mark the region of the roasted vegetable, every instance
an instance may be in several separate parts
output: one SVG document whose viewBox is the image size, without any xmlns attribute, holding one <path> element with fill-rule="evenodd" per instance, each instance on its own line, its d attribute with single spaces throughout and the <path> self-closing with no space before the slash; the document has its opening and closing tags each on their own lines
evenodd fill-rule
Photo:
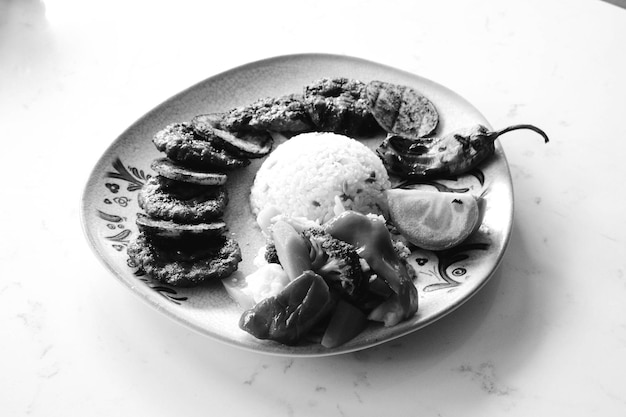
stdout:
<svg viewBox="0 0 626 417">
<path fill-rule="evenodd" d="M 416 179 L 435 177 L 454 177 L 465 173 L 476 167 L 495 152 L 495 141 L 501 134 L 520 129 L 530 129 L 541 135 L 547 144 L 549 140 L 545 132 L 535 126 L 526 124 L 521 124 L 508 127 L 499 131 L 491 131 L 483 125 L 477 125 L 471 128 L 458 131 L 443 137 L 426 140 L 415 140 L 400 136 L 391 136 L 385 139 L 377 149 L 378 154 L 389 172 L 403 178 Z"/>
<path fill-rule="evenodd" d="M 309 256 L 309 249 L 304 239 L 291 225 L 282 220 L 275 223 L 270 229 L 270 233 L 275 246 L 278 259 L 283 268 L 291 280 L 297 278 L 305 271 L 311 269 L 311 264 Z"/>
<path fill-rule="evenodd" d="M 362 291 L 364 282 L 363 273 L 361 269 L 360 257 L 356 252 L 354 246 L 348 243 L 335 238 L 320 228 L 312 228 L 304 230 L 302 234 L 306 239 L 310 246 L 310 250 L 311 268 L 325 279 L 330 286 L 335 289 L 342 295 L 353 299 L 358 297 Z"/>
<path fill-rule="evenodd" d="M 245 311 L 241 317 L 239 323 L 240 328 L 260 339 L 268 339 L 290 345 L 298 343 L 316 324 L 330 313 L 336 302 L 330 293 L 328 286 L 322 277 L 311 271 L 307 271 L 291 282 L 277 295 L 265 299 L 250 309 Z"/>
<path fill-rule="evenodd" d="M 387 132 L 405 137 L 416 138 L 427 136 L 433 132 L 437 126 L 439 118 L 437 110 L 430 100 L 416 90 L 407 86 L 378 81 L 372 81 L 365 87 L 370 111 L 376 120 Z"/>
<path fill-rule="evenodd" d="M 149 236 L 154 240 L 173 241 L 181 242 L 182 241 L 196 241 L 211 239 L 221 236 L 227 229 L 227 225 L 221 220 L 216 220 L 205 223 L 193 224 L 178 223 L 172 221 L 155 219 L 138 212 L 136 222 L 139 230 Z"/>
<path fill-rule="evenodd" d="M 339 300 L 333 312 L 327 327 L 323 335 L 321 342 L 322 346 L 329 348 L 333 348 L 343 344 L 352 339 L 364 330 L 368 323 L 367 315 L 358 308 L 343 300 Z"/>
<path fill-rule="evenodd" d="M 243 158 L 259 158 L 265 156 L 271 151 L 273 144 L 273 140 L 270 134 L 264 131 L 256 132 L 238 132 L 234 133 L 223 129 L 221 127 L 219 114 L 204 114 L 193 117 L 190 124 L 197 134 L 209 141 L 215 144 L 216 147 L 225 149 L 229 152 Z"/>
<path fill-rule="evenodd" d="M 224 185 L 228 178 L 226 174 L 218 172 L 204 171 L 194 170 L 183 166 L 168 158 L 159 158 L 152 161 L 150 168 L 151 167 L 157 174 L 170 180 L 206 186 L 215 186 Z"/>
<path fill-rule="evenodd" d="M 374 272 L 386 282 L 394 293 L 370 314 L 370 319 L 384 322 L 385 326 L 392 326 L 413 316 L 417 310 L 418 306 L 417 290 L 407 270 L 406 265 L 397 254 L 384 220 L 368 216 L 352 211 L 345 211 L 334 218 L 324 225 L 325 230 L 336 238 L 349 243 L 355 247 L 359 256 L 365 259 Z"/>
</svg>

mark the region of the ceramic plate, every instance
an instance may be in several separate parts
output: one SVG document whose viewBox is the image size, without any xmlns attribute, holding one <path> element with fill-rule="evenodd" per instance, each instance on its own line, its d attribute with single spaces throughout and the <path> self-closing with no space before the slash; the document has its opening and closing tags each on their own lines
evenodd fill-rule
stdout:
<svg viewBox="0 0 626 417">
<path fill-rule="evenodd" d="M 153 281 L 130 262 L 126 253 L 127 244 L 138 234 L 135 223 L 138 191 L 150 176 L 156 175 L 150 170 L 150 162 L 161 155 L 150 141 L 155 132 L 170 123 L 190 120 L 194 115 L 227 110 L 262 97 L 275 96 L 302 91 L 303 86 L 320 78 L 341 76 L 368 81 L 376 79 L 415 87 L 430 98 L 440 112 L 440 124 L 436 133 L 442 134 L 478 123 L 489 125 L 478 110 L 454 92 L 422 77 L 370 61 L 337 55 L 305 54 L 277 57 L 248 64 L 209 78 L 176 95 L 147 113 L 118 137 L 96 164 L 86 185 L 82 202 L 82 222 L 87 237 L 96 254 L 119 280 L 140 297 L 166 315 L 214 339 L 242 348 L 271 354 L 295 356 L 319 356 L 343 353 L 367 348 L 400 337 L 423 327 L 451 312 L 483 287 L 500 262 L 510 234 L 513 204 L 511 180 L 507 164 L 500 145 L 496 142 L 496 155 L 470 174 L 455 179 L 437 180 L 418 185 L 423 188 L 483 194 L 486 202 L 484 220 L 480 230 L 459 246 L 444 252 L 414 251 L 410 260 L 418 271 L 419 311 L 415 317 L 390 329 L 373 323 L 358 337 L 338 348 L 329 349 L 313 344 L 292 347 L 256 339 L 238 328 L 238 321 L 242 311 L 229 297 L 219 282 L 191 289 L 179 289 Z M 248 197 L 254 175 L 263 160 L 256 160 L 248 167 L 229 176 L 228 189 L 230 200 L 225 218 L 231 236 L 239 242 L 244 257 L 237 274 L 247 274 L 253 270 L 252 260 L 264 241 L 250 211 Z M 382 136 L 368 143 L 371 147 L 381 140 Z"/>
</svg>

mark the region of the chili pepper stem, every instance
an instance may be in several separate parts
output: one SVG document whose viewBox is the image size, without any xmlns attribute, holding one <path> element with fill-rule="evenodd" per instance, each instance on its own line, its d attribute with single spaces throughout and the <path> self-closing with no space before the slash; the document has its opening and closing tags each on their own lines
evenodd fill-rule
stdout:
<svg viewBox="0 0 626 417">
<path fill-rule="evenodd" d="M 523 129 L 528 129 L 533 131 L 544 137 L 545 143 L 549 143 L 549 139 L 547 135 L 544 131 L 537 127 L 533 125 L 527 124 L 520 124 L 516 125 L 510 126 L 494 133 L 496 138 L 505 133 L 516 130 Z"/>
</svg>

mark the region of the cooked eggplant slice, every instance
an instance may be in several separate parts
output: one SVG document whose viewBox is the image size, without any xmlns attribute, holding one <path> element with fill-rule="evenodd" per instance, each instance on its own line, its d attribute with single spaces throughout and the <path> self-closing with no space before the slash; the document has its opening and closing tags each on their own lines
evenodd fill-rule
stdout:
<svg viewBox="0 0 626 417">
<path fill-rule="evenodd" d="M 182 247 L 172 246 L 164 246 L 155 242 L 143 233 L 139 233 L 136 239 L 129 243 L 127 251 L 130 260 L 154 280 L 170 285 L 180 287 L 189 287 L 196 286 L 208 281 L 223 279 L 229 276 L 238 269 L 238 264 L 242 260 L 240 247 L 235 240 L 221 236 L 207 241 L 202 244 Z"/>
<path fill-rule="evenodd" d="M 221 146 L 227 151 L 242 157 L 249 158 L 259 158 L 265 156 L 271 151 L 273 143 L 272 136 L 267 132 L 262 131 L 248 132 L 232 132 L 222 129 L 220 123 L 221 115 L 213 113 L 195 116 L 191 121 L 191 125 L 197 134 L 212 142 L 217 146 Z"/>
<path fill-rule="evenodd" d="M 226 223 L 220 220 L 216 220 L 212 222 L 195 224 L 184 224 L 171 221 L 155 219 L 148 216 L 142 213 L 138 213 L 136 221 L 139 230 L 152 238 L 165 239 L 171 240 L 178 239 L 192 239 L 218 237 L 224 233 L 227 229 Z"/>
<path fill-rule="evenodd" d="M 418 138 L 425 137 L 434 132 L 438 124 L 439 116 L 434 104 L 426 97 L 411 87 L 379 81 L 372 81 L 365 87 L 370 110 L 377 122 L 389 133 L 411 138 Z"/>
<path fill-rule="evenodd" d="M 218 147 L 215 143 L 196 133 L 192 127 L 187 123 L 172 123 L 156 133 L 153 138 L 153 143 L 159 151 L 164 152 L 167 157 L 181 165 L 195 169 L 206 170 L 235 170 L 249 165 L 250 161 L 246 158 L 241 158 L 229 152 L 225 151 L 222 147 Z"/>
<path fill-rule="evenodd" d="M 228 201 L 228 194 L 225 186 L 204 186 L 171 180 L 157 175 L 149 179 L 142 187 L 137 196 L 137 203 L 147 215 L 153 218 L 187 224 L 198 224 L 213 221 L 222 217 Z"/>
<path fill-rule="evenodd" d="M 222 185 L 226 183 L 227 179 L 227 175 L 223 173 L 194 170 L 177 164 L 168 158 L 160 158 L 153 161 L 150 167 L 161 176 L 172 180 L 200 185 L 213 186 Z"/>
</svg>

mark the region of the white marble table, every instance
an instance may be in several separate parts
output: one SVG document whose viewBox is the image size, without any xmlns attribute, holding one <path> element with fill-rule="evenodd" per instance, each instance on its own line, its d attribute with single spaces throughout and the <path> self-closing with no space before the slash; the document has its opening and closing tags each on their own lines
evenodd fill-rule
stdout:
<svg viewBox="0 0 626 417">
<path fill-rule="evenodd" d="M 197 2 L 0 0 L 0 139 L 2 144 L 0 226 L 0 416 L 222 415 L 325 416 L 413 415 L 430 416 L 626 416 L 626 222 L 624 218 L 626 57 L 626 9 L 599 0 L 465 1 L 414 2 L 322 1 L 309 9 L 291 2 Z M 513 133 L 502 142 L 510 164 L 515 191 L 515 220 L 511 241 L 500 268 L 483 290 L 451 315 L 406 337 L 362 352 L 326 358 L 296 359 L 255 354 L 226 346 L 169 320 L 118 283 L 93 255 L 81 231 L 78 208 L 82 190 L 93 164 L 116 136 L 152 107 L 194 83 L 235 66 L 266 57 L 299 52 L 326 52 L 360 57 L 408 70 L 448 86 L 472 102 L 494 126 L 531 122 L 545 129 L 553 139 L 548 146 Z"/>
</svg>

